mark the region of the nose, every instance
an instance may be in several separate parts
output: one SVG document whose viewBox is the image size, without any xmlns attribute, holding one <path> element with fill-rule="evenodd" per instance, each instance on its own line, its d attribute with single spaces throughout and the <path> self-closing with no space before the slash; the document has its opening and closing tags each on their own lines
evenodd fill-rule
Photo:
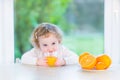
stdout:
<svg viewBox="0 0 120 80">
<path fill-rule="evenodd" d="M 48 50 L 49 54 L 50 53 L 54 52 L 54 48 L 50 47 Z"/>
</svg>

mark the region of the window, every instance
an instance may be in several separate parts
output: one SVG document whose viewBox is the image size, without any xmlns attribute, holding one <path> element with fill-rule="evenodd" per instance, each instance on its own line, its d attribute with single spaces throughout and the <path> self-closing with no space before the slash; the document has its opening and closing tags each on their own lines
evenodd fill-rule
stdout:
<svg viewBox="0 0 120 80">
<path fill-rule="evenodd" d="M 50 2 L 48 1 L 50 0 L 43 1 L 45 0 L 36 0 L 35 2 L 31 0 L 32 1 L 25 1 L 25 2 L 21 0 L 22 1 L 16 1 L 15 4 L 15 22 L 16 20 L 15 29 L 15 57 L 21 57 L 21 55 L 27 51 L 32 48 L 32 47 L 29 42 L 29 39 L 34 27 L 36 27 L 37 24 L 44 22 L 48 22 L 53 23 L 57 25 L 62 29 L 65 34 L 63 40 L 63 44 L 73 51 L 78 55 L 84 52 L 89 52 L 92 54 L 96 55 L 103 54 L 104 50 L 104 41 L 103 37 L 104 27 L 104 1 L 102 0 L 69 0 L 65 1 L 61 0 L 54 0 Z"/>
</svg>

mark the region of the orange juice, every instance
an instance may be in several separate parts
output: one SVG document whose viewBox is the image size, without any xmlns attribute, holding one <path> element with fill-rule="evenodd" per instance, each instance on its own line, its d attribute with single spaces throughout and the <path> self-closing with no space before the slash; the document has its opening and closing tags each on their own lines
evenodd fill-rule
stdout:
<svg viewBox="0 0 120 80">
<path fill-rule="evenodd" d="M 57 57 L 53 56 L 47 56 L 46 59 L 47 57 L 47 62 L 48 66 L 52 67 L 55 66 L 55 63 L 57 59 Z"/>
</svg>

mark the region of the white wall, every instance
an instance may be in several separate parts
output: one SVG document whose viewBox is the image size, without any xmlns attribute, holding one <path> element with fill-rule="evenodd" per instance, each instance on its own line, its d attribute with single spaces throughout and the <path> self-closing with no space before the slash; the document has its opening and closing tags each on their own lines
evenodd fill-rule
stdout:
<svg viewBox="0 0 120 80">
<path fill-rule="evenodd" d="M 13 21 L 14 16 L 13 11 L 14 9 L 13 4 L 13 0 L 0 0 L 0 64 L 9 64 L 14 62 L 14 22 L 13 24 L 14 19 Z"/>
<path fill-rule="evenodd" d="M 105 0 L 105 21 L 104 19 L 105 23 L 104 21 L 105 26 L 104 24 L 105 32 L 104 30 L 105 36 L 104 34 L 105 42 L 105 53 L 109 54 L 111 56 L 113 63 L 113 64 L 120 63 L 120 0 Z"/>
</svg>

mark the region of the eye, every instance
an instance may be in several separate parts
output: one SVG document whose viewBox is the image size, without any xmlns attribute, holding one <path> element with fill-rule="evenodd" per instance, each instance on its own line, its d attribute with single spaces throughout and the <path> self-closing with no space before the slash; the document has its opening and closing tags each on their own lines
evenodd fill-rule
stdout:
<svg viewBox="0 0 120 80">
<path fill-rule="evenodd" d="M 43 44 L 43 46 L 47 46 L 47 44 Z"/>
<path fill-rule="evenodd" d="M 55 45 L 57 43 L 53 42 L 52 45 Z"/>
</svg>

